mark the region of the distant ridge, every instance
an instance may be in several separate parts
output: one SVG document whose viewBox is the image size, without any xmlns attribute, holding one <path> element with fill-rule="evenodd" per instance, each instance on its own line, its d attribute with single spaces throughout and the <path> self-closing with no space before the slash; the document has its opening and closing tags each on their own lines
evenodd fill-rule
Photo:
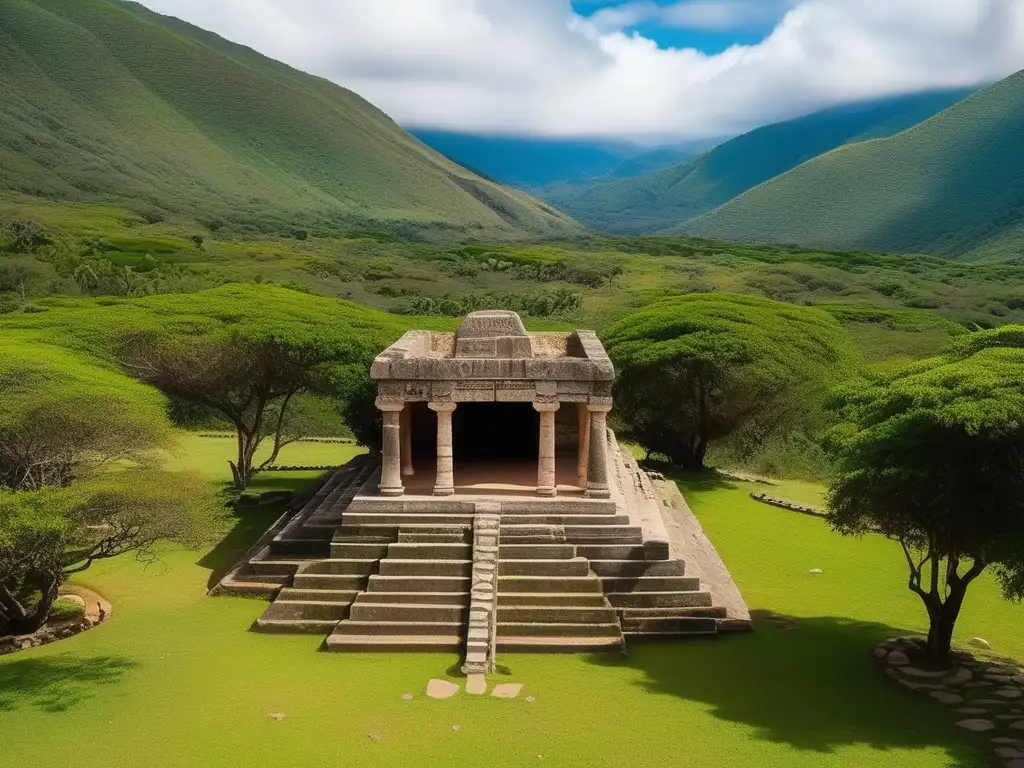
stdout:
<svg viewBox="0 0 1024 768">
<path fill-rule="evenodd" d="M 575 221 L 524 193 L 481 178 L 423 145 L 364 99 L 325 80 L 305 74 L 179 20 L 155 14 L 137 4 L 103 0 L 0 0 L 0 190 L 75 202 L 111 201 L 157 216 L 181 216 L 235 229 L 271 231 L 297 227 L 386 229 L 410 236 L 448 235 L 485 238 L 560 237 L 582 231 Z"/>
<path fill-rule="evenodd" d="M 633 179 L 561 186 L 543 191 L 546 199 L 591 227 L 622 234 L 649 234 L 672 228 L 724 204 L 736 196 L 823 153 L 849 143 L 895 134 L 923 121 L 973 93 L 974 89 L 922 93 L 837 107 L 757 129 L 722 144 L 698 158 Z"/>
<path fill-rule="evenodd" d="M 1024 74 L 1023 70 L 896 136 L 841 147 L 755 188 L 709 214 L 679 227 L 677 231 L 703 236 L 754 242 L 783 242 L 808 246 L 925 253 L 1000 261 L 1024 258 Z"/>
</svg>

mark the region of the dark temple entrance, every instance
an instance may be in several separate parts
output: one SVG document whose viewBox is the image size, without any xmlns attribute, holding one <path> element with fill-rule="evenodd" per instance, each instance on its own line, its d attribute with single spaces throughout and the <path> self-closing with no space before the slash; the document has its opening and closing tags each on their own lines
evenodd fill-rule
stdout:
<svg viewBox="0 0 1024 768">
<path fill-rule="evenodd" d="M 454 413 L 452 425 L 454 458 L 456 462 L 477 462 L 519 460 L 537 461 L 538 455 L 540 414 L 533 408 L 532 403 L 460 403 Z"/>
</svg>

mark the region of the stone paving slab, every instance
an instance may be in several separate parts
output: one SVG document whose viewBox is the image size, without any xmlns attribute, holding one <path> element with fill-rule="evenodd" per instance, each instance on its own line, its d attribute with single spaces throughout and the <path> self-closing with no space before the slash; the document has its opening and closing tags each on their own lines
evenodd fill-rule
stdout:
<svg viewBox="0 0 1024 768">
<path fill-rule="evenodd" d="M 494 688 L 491 695 L 498 698 L 513 698 L 517 697 L 523 688 L 523 684 L 514 683 L 498 684 Z"/>
<path fill-rule="evenodd" d="M 428 682 L 426 690 L 426 694 L 429 698 L 438 699 L 444 699 L 449 698 L 458 693 L 460 689 L 460 685 L 445 680 L 433 679 Z"/>
</svg>

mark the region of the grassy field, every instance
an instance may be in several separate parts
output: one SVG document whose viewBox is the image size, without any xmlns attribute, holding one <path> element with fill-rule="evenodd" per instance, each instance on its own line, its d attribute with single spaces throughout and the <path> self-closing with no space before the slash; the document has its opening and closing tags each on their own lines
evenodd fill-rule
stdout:
<svg viewBox="0 0 1024 768">
<path fill-rule="evenodd" d="M 841 540 L 819 521 L 751 502 L 744 484 L 710 484 L 704 479 L 682 478 L 681 486 L 735 575 L 757 617 L 757 632 L 707 641 L 634 645 L 628 657 L 505 655 L 499 679 L 526 683 L 526 694 L 509 701 L 464 696 L 434 702 L 422 696 L 427 679 L 453 673 L 459 659 L 448 655 L 337 655 L 317 652 L 321 637 L 262 636 L 246 630 L 263 609 L 261 601 L 204 596 L 211 574 L 222 572 L 277 514 L 273 509 L 241 513 L 232 532 L 208 553 L 167 550 L 159 563 L 147 568 L 129 557 L 98 564 L 79 580 L 110 598 L 116 609 L 110 623 L 69 641 L 0 659 L 0 766 L 234 766 L 247 761 L 279 766 L 492 765 L 496 766 L 751 765 L 785 768 L 961 768 L 984 765 L 985 741 L 956 731 L 943 707 L 891 685 L 877 670 L 869 653 L 875 640 L 921 625 L 921 612 L 903 587 L 899 560 L 885 540 Z M 971 597 L 961 634 L 984 633 L 998 650 L 1024 658 L 1023 610 L 998 601 L 991 582 L 983 582 Z M 173 462 L 205 471 L 213 482 L 223 482 L 230 441 L 189 438 Z M 285 450 L 288 462 L 342 462 L 354 448 L 303 443 Z M 766 610 L 796 617 L 796 630 L 783 631 L 764 618 Z M 813 494 L 811 487 L 783 485 L 778 495 Z M 311 477 L 293 474 L 272 480 L 300 485 Z M 821 578 L 807 575 L 813 566 L 825 569 Z M 267 717 L 271 711 L 286 714 L 280 723 Z"/>
</svg>

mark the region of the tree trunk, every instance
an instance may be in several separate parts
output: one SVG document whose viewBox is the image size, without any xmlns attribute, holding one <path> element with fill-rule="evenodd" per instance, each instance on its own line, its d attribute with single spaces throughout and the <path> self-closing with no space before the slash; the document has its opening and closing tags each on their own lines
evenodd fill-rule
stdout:
<svg viewBox="0 0 1024 768">
<path fill-rule="evenodd" d="M 259 437 L 246 432 L 237 427 L 237 456 L 235 462 L 228 462 L 231 468 L 234 485 L 236 489 L 241 491 L 247 488 L 252 476 L 252 459 L 259 442 Z"/>
<path fill-rule="evenodd" d="M 949 594 L 944 603 L 938 593 L 921 595 L 928 610 L 929 620 L 929 631 L 927 641 L 927 656 L 935 663 L 948 664 L 950 660 L 952 641 L 955 625 L 961 609 L 967 586 L 962 585 L 949 585 Z"/>
<path fill-rule="evenodd" d="M 40 587 L 42 593 L 35 610 L 32 614 L 26 614 L 22 607 L 21 616 L 16 616 L 8 622 L 7 630 L 9 634 L 18 635 L 32 634 L 42 627 L 50 617 L 53 604 L 58 596 L 60 584 L 60 577 L 39 574 L 38 578 L 41 582 Z"/>
</svg>

